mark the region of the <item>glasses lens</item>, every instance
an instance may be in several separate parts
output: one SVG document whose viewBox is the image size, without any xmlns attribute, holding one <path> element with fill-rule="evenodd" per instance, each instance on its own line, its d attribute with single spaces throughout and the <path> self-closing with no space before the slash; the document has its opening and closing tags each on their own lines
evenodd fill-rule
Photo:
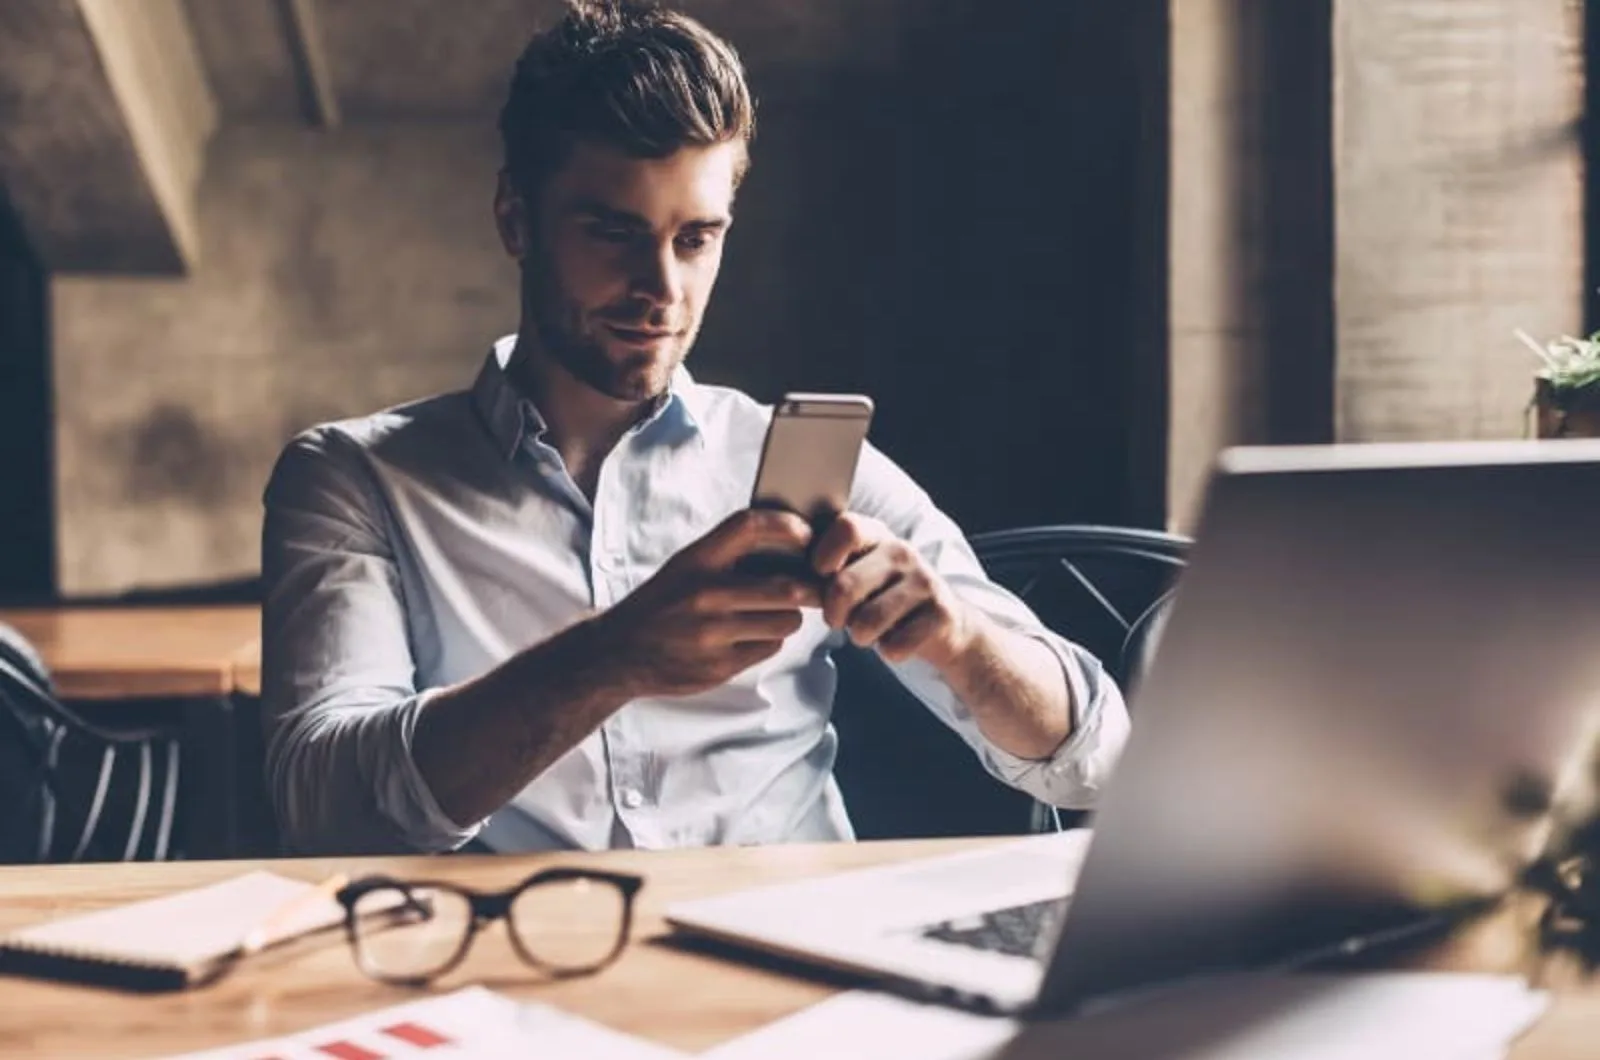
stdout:
<svg viewBox="0 0 1600 1060">
<path fill-rule="evenodd" d="M 468 899 L 453 891 L 416 885 L 408 889 L 384 888 L 365 893 L 355 904 L 357 952 L 364 968 L 373 975 L 396 979 L 426 978 L 441 972 L 456 957 L 467 938 L 473 917 Z"/>
<path fill-rule="evenodd" d="M 606 881 L 579 878 L 543 882 L 523 890 L 510 907 L 509 923 L 525 953 L 540 963 L 557 971 L 577 972 L 596 968 L 612 957 L 621 944 L 625 923 L 626 897 L 620 888 Z"/>
</svg>

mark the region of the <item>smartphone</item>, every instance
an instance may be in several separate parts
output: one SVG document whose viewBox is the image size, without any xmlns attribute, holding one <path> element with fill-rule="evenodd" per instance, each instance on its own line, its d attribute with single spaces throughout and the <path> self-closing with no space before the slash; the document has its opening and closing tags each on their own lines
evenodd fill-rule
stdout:
<svg viewBox="0 0 1600 1060">
<path fill-rule="evenodd" d="M 860 452 L 874 411 L 871 398 L 853 394 L 789 393 L 775 408 L 766 438 L 751 502 L 752 507 L 780 507 L 795 512 L 817 526 L 846 511 Z"/>
<path fill-rule="evenodd" d="M 751 500 L 751 507 L 787 509 L 800 515 L 818 530 L 847 509 L 858 461 L 874 409 L 871 398 L 854 394 L 788 393 L 774 410 L 766 438 Z M 749 556 L 739 567 L 755 574 L 788 574 L 807 578 L 813 574 L 804 555 L 767 554 Z"/>
</svg>

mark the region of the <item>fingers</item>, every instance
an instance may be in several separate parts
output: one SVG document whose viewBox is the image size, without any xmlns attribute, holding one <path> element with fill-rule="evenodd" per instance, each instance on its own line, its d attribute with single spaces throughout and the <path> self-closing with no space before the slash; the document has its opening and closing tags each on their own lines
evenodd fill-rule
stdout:
<svg viewBox="0 0 1600 1060">
<path fill-rule="evenodd" d="M 831 629 L 843 628 L 850 620 L 856 609 L 877 594 L 885 590 L 906 571 L 914 569 L 911 563 L 902 563 L 899 549 L 892 544 L 876 547 L 852 562 L 832 577 L 825 587 L 822 596 L 823 617 Z"/>
<path fill-rule="evenodd" d="M 792 577 L 774 576 L 758 578 L 726 580 L 701 592 L 696 599 L 695 606 L 700 613 L 713 614 L 792 609 L 821 606 L 821 591 L 819 586 Z"/>
<path fill-rule="evenodd" d="M 826 577 L 837 573 L 853 560 L 886 541 L 894 540 L 894 536 L 883 523 L 866 516 L 847 512 L 834 519 L 817 541 L 812 552 L 812 566 L 820 574 Z"/>
<path fill-rule="evenodd" d="M 869 542 L 866 551 L 848 562 L 828 580 L 822 598 L 823 618 L 830 628 L 846 630 L 852 642 L 862 647 L 879 646 L 893 662 L 910 655 L 930 636 L 938 634 L 948 622 L 949 608 L 941 602 L 941 584 L 909 544 L 892 537 L 885 541 L 872 541 L 873 527 L 842 529 L 835 540 L 819 542 L 819 548 L 844 548 L 853 543 Z"/>
<path fill-rule="evenodd" d="M 877 648 L 884 658 L 891 662 L 902 662 L 915 655 L 924 642 L 937 633 L 942 621 L 937 605 L 930 602 L 916 607 L 896 625 L 878 639 Z"/>
<path fill-rule="evenodd" d="M 781 650 L 784 642 L 780 639 L 748 641 L 722 645 L 715 649 L 703 653 L 692 661 L 677 660 L 665 667 L 656 687 L 657 694 L 678 695 L 694 694 L 724 684 L 741 673 L 766 660 Z"/>
<path fill-rule="evenodd" d="M 769 610 L 756 610 L 702 615 L 691 619 L 680 618 L 668 638 L 674 652 L 685 657 L 719 652 L 731 645 L 759 642 L 782 642 L 801 628 L 804 618 L 798 609 L 784 608 Z"/>
<path fill-rule="evenodd" d="M 707 629 L 705 636 L 714 643 L 702 643 L 702 650 L 708 651 L 714 685 L 723 682 L 754 665 L 771 657 L 783 648 L 786 638 L 800 627 L 799 612 L 748 613 L 736 619 L 721 619 Z"/>
<path fill-rule="evenodd" d="M 730 650 L 730 669 L 727 676 L 730 678 L 776 654 L 782 648 L 782 641 L 758 641 L 734 644 Z"/>
<path fill-rule="evenodd" d="M 911 579 L 902 577 L 854 609 L 848 617 L 845 628 L 852 641 L 859 646 L 868 647 L 877 644 L 880 639 L 914 611 L 932 601 L 927 592 L 919 592 Z"/>
<path fill-rule="evenodd" d="M 769 509 L 747 509 L 734 514 L 689 548 L 685 556 L 706 569 L 727 570 L 743 557 L 758 552 L 788 552 L 803 553 L 810 546 L 813 535 L 810 526 L 799 516 L 791 512 Z"/>
<path fill-rule="evenodd" d="M 715 624 L 719 639 L 730 644 L 744 644 L 762 642 L 776 642 L 780 645 L 789 636 L 798 631 L 802 624 L 802 617 L 799 611 L 785 610 L 781 611 L 751 611 L 718 619 Z"/>
</svg>

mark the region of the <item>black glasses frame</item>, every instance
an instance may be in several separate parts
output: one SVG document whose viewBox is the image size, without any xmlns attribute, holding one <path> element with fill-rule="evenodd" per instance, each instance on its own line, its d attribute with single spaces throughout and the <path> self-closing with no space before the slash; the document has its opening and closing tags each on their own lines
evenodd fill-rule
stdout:
<svg viewBox="0 0 1600 1060">
<path fill-rule="evenodd" d="M 585 869 L 556 867 L 537 872 L 505 891 L 482 892 L 447 881 L 402 880 L 386 876 L 363 877 L 343 887 L 335 896 L 345 910 L 345 928 L 357 965 L 370 977 L 394 985 L 421 986 L 451 972 L 462 962 L 481 929 L 503 918 L 514 949 L 524 962 L 555 977 L 569 977 L 595 973 L 615 961 L 630 940 L 635 898 L 645 882 L 640 876 Z M 363 897 L 375 891 L 392 890 L 405 895 L 405 905 L 420 909 L 414 890 L 444 890 L 464 898 L 472 913 L 454 954 L 436 969 L 421 974 L 406 976 L 394 975 L 373 967 L 363 947 L 356 906 Z M 524 892 L 540 886 L 580 880 L 613 886 L 623 898 L 621 920 L 614 945 L 601 959 L 576 967 L 556 966 L 540 959 L 527 948 L 509 914 L 514 901 Z"/>
</svg>

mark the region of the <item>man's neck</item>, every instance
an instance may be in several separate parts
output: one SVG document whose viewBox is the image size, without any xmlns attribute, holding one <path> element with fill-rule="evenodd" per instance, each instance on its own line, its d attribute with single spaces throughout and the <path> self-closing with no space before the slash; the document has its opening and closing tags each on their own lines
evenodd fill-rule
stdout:
<svg viewBox="0 0 1600 1060">
<path fill-rule="evenodd" d="M 600 464 L 622 436 L 644 415 L 651 402 L 631 402 L 614 399 L 582 382 L 546 353 L 532 329 L 526 326 L 519 330 L 516 347 L 508 367 L 508 378 L 535 406 L 545 422 L 547 442 L 560 454 L 565 465 L 584 493 L 592 498 Z"/>
</svg>

